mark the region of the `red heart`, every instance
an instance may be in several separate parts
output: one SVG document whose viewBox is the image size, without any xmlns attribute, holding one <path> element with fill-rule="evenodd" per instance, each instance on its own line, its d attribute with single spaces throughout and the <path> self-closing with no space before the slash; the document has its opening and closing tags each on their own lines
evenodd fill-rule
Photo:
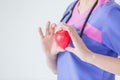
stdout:
<svg viewBox="0 0 120 80">
<path fill-rule="evenodd" d="M 67 47 L 70 41 L 70 37 L 67 31 L 63 30 L 60 30 L 56 32 L 55 36 L 55 40 L 58 45 L 59 46 L 64 49 Z"/>
</svg>

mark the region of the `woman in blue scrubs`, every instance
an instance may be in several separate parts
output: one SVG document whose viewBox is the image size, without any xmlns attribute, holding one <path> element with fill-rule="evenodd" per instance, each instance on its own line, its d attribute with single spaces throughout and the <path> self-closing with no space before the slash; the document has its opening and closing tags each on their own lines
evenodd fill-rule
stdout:
<svg viewBox="0 0 120 80">
<path fill-rule="evenodd" d="M 53 23 L 47 22 L 46 27 L 46 31 L 45 36 L 43 33 L 41 28 L 39 29 L 40 37 L 42 42 L 42 46 L 45 52 L 46 57 L 48 65 L 53 72 L 58 75 L 58 80 L 115 80 L 115 75 L 120 75 L 120 59 L 117 57 L 120 56 L 120 30 L 120 6 L 113 1 L 105 0 L 98 0 L 97 4 L 96 4 L 92 13 L 86 23 L 85 27 L 83 31 L 82 37 L 79 36 L 81 32 L 82 28 L 82 25 L 86 22 L 84 22 L 92 7 L 95 4 L 96 0 L 77 0 L 69 5 L 65 12 L 63 17 L 61 21 L 64 23 L 60 26 L 63 30 L 67 30 L 71 38 L 71 41 L 68 47 L 64 49 L 60 48 L 56 43 L 54 37 L 55 33 L 55 29 L 57 25 Z M 75 11 L 78 11 L 78 15 L 77 14 Z M 80 17 L 79 15 L 83 14 Z M 82 16 L 85 16 L 84 19 Z M 85 13 L 89 12 L 88 13 L 88 14 Z M 70 11 L 73 10 L 72 12 Z"/>
</svg>

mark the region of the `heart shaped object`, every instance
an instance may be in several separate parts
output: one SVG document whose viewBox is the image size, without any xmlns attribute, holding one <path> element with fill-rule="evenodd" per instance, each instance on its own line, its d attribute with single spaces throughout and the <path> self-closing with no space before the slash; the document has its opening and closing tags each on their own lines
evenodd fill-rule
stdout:
<svg viewBox="0 0 120 80">
<path fill-rule="evenodd" d="M 67 47 L 70 42 L 70 37 L 67 31 L 63 30 L 60 30 L 56 32 L 55 35 L 55 40 L 58 45 L 59 46 L 64 49 Z"/>
</svg>

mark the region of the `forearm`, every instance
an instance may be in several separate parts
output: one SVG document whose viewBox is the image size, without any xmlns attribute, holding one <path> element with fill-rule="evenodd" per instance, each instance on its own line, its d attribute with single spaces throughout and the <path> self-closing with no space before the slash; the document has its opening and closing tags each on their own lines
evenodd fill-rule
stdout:
<svg viewBox="0 0 120 80">
<path fill-rule="evenodd" d="M 92 56 L 87 59 L 87 62 L 92 64 L 104 70 L 112 73 L 118 75 L 120 75 L 120 58 L 116 58 L 108 56 L 106 56 L 98 54 L 92 53 Z"/>
<path fill-rule="evenodd" d="M 67 30 L 70 36 L 74 46 L 74 48 L 72 47 L 68 47 L 65 49 L 74 53 L 74 54 L 82 60 L 89 63 L 94 65 L 106 71 L 110 72 L 114 74 L 120 75 L 120 60 L 119 58 L 115 58 L 107 56 L 106 56 L 99 54 L 94 53 L 89 50 L 86 46 L 83 41 L 79 36 L 75 29 L 72 27 L 68 25 L 64 24 L 63 23 L 62 28 L 65 30 Z"/>
<path fill-rule="evenodd" d="M 47 56 L 46 59 L 48 67 L 51 69 L 54 74 L 57 74 L 57 55 L 53 55 L 55 56 Z"/>
</svg>

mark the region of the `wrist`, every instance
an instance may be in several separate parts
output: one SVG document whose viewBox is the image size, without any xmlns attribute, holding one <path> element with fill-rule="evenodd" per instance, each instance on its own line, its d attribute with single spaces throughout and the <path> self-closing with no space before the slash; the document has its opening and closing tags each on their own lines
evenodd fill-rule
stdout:
<svg viewBox="0 0 120 80">
<path fill-rule="evenodd" d="M 85 60 L 88 64 L 89 63 L 93 64 L 93 62 L 95 59 L 95 53 L 91 52 L 90 53 Z"/>
<path fill-rule="evenodd" d="M 51 51 L 45 52 L 46 54 L 44 55 L 48 58 L 51 58 L 57 56 L 57 51 L 52 49 Z"/>
<path fill-rule="evenodd" d="M 91 63 L 94 57 L 94 53 L 89 50 L 84 51 L 81 53 L 84 53 L 80 56 L 83 56 L 81 58 L 84 62 Z"/>
</svg>

